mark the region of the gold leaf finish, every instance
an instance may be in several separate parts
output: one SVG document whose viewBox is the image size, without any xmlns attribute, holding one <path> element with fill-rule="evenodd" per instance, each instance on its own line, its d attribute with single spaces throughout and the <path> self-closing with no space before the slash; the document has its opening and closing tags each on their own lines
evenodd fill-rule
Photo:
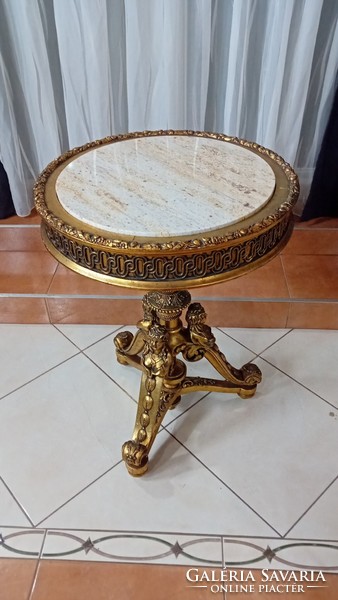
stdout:
<svg viewBox="0 0 338 600">
<path fill-rule="evenodd" d="M 250 398 L 255 394 L 256 388 L 262 377 L 259 367 L 251 363 L 246 364 L 240 369 L 233 368 L 218 348 L 215 338 L 210 328 L 206 323 L 206 314 L 200 303 L 190 304 L 186 314 L 187 327 L 184 327 L 179 317 L 186 306 L 190 294 L 178 291 L 149 293 L 144 297 L 145 317 L 138 324 L 138 331 L 133 338 L 130 332 L 119 332 L 115 338 L 115 343 L 118 361 L 141 369 L 143 373 L 133 438 L 125 443 L 121 452 L 129 473 L 134 476 L 144 475 L 148 468 L 148 456 L 162 421 L 168 410 L 174 408 L 180 400 L 182 395 L 192 391 L 209 391 L 234 393 L 243 398 Z M 214 379 L 199 377 L 189 377 L 186 372 L 186 365 L 176 357 L 181 353 L 187 361 L 195 361 L 204 358 L 209 361 L 223 379 Z M 153 308 L 151 318 L 148 309 L 151 304 Z M 173 316 L 172 306 L 175 306 L 175 316 Z M 138 349 L 138 356 L 134 356 Z"/>
<path fill-rule="evenodd" d="M 69 268 L 95 279 L 111 284 L 148 290 L 172 288 L 181 289 L 211 284 L 237 276 L 243 272 L 258 267 L 278 253 L 285 244 L 292 231 L 292 207 L 297 200 L 299 189 L 297 176 L 290 166 L 277 154 L 255 143 L 222 134 L 188 131 L 162 130 L 131 133 L 104 138 L 69 151 L 50 163 L 39 177 L 34 189 L 35 205 L 42 219 L 43 236 L 46 246 L 57 259 Z M 151 136 L 186 136 L 203 137 L 241 146 L 259 155 L 266 160 L 274 171 L 276 182 L 275 192 L 266 205 L 252 216 L 236 224 L 204 234 L 192 236 L 176 236 L 171 239 L 122 236 L 86 225 L 65 211 L 58 200 L 55 190 L 55 182 L 61 171 L 77 156 L 107 144 L 124 143 L 122 141 Z"/>
<path fill-rule="evenodd" d="M 130 475 L 141 476 L 147 471 L 149 453 L 166 412 L 175 407 L 183 395 L 192 391 L 209 391 L 233 393 L 243 398 L 252 398 L 263 375 L 255 364 L 249 363 L 238 369 L 232 366 L 218 347 L 211 329 L 206 323 L 206 314 L 200 303 L 193 303 L 186 289 L 220 282 L 243 274 L 262 265 L 279 253 L 290 237 L 293 226 L 292 208 L 298 198 L 299 188 L 297 176 L 290 166 L 277 154 L 255 143 L 217 133 L 168 130 L 131 133 L 104 138 L 67 152 L 49 164 L 38 179 L 34 191 L 36 208 L 42 219 L 42 235 L 46 247 L 59 262 L 81 274 L 106 283 L 151 291 L 143 299 L 144 318 L 139 322 L 137 333 L 119 332 L 114 339 L 117 359 L 122 365 L 130 365 L 140 370 L 142 375 L 136 420 L 132 439 L 123 444 L 122 455 Z M 206 137 L 242 147 L 261 156 L 272 168 L 276 182 L 274 193 L 265 205 L 253 215 L 235 224 L 205 234 L 190 236 L 177 236 L 170 239 L 123 236 L 86 225 L 66 212 L 59 202 L 55 190 L 55 182 L 60 173 L 76 156 L 107 144 L 122 143 L 126 140 L 152 136 L 178 136 Z M 220 375 L 220 379 L 188 376 L 185 362 L 177 358 L 180 353 L 188 363 L 206 359 Z M 180 316 L 185 309 L 187 326 L 183 326 Z"/>
</svg>

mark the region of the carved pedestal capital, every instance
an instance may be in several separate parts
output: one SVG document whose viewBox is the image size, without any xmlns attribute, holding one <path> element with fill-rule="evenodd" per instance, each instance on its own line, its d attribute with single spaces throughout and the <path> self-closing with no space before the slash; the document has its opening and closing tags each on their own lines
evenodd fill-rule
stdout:
<svg viewBox="0 0 338 600">
<path fill-rule="evenodd" d="M 190 292 L 183 290 L 181 291 L 177 291 L 151 292 L 145 295 L 143 302 L 144 307 L 156 314 L 157 317 L 165 321 L 169 321 L 179 317 L 184 309 L 188 306 L 191 300 Z"/>
</svg>

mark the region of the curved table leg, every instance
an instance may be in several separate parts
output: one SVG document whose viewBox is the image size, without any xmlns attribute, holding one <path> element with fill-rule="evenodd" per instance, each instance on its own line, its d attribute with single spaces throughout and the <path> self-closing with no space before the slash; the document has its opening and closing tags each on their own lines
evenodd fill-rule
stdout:
<svg viewBox="0 0 338 600">
<path fill-rule="evenodd" d="M 122 455 L 130 475 L 141 476 L 147 471 L 149 453 L 163 419 L 167 411 L 175 407 L 181 399 L 181 395 L 197 390 L 237 393 L 241 398 L 248 398 L 254 395 L 258 384 L 263 377 L 258 367 L 249 362 L 240 369 L 234 368 L 220 351 L 210 327 L 205 324 L 206 314 L 200 303 L 190 304 L 190 296 L 188 292 L 153 292 L 145 295 L 143 302 L 145 315 L 143 320 L 138 323 L 138 331 L 135 336 L 129 332 L 120 332 L 115 338 L 117 358 L 120 363 L 131 365 L 143 371 L 136 420 L 132 439 L 123 444 Z M 206 358 L 224 379 L 220 380 L 200 377 L 186 377 L 186 365 L 176 357 L 180 352 L 187 361 L 196 361 Z M 183 310 L 188 307 L 186 329 L 179 318 Z"/>
<path fill-rule="evenodd" d="M 166 413 L 176 401 L 180 393 L 180 385 L 185 373 L 185 367 L 181 372 L 180 376 L 176 379 L 166 380 L 161 377 L 150 378 L 143 372 L 142 378 L 136 420 L 132 439 L 124 443 L 122 450 L 122 456 L 126 464 L 129 474 L 136 476 L 144 475 L 148 468 L 148 456 L 152 445 L 155 439 L 162 421 Z"/>
<path fill-rule="evenodd" d="M 132 440 L 127 441 L 122 447 L 122 455 L 130 474 L 136 476 L 144 474 L 148 466 L 148 455 L 162 421 L 169 408 L 178 401 L 181 389 L 186 373 L 186 368 L 183 362 L 177 359 L 171 352 L 169 345 L 169 337 L 167 329 L 163 325 L 153 324 L 143 335 L 144 345 L 140 359 L 140 364 L 143 371 L 135 426 Z M 129 356 L 127 350 L 126 359 L 134 358 Z"/>
<path fill-rule="evenodd" d="M 244 364 L 241 369 L 234 368 L 226 359 L 225 356 L 218 347 L 214 336 L 210 327 L 205 324 L 206 317 L 206 313 L 200 303 L 194 303 L 189 306 L 186 317 L 188 328 L 190 343 L 186 352 L 186 357 L 189 361 L 189 352 L 192 355 L 202 354 L 224 378 L 219 391 L 229 391 L 236 392 L 241 398 L 249 398 L 254 395 L 258 384 L 262 379 L 262 375 L 260 369 L 255 365 L 251 363 Z M 215 385 L 211 384 L 215 392 Z M 226 389 L 228 383 L 229 390 Z"/>
</svg>

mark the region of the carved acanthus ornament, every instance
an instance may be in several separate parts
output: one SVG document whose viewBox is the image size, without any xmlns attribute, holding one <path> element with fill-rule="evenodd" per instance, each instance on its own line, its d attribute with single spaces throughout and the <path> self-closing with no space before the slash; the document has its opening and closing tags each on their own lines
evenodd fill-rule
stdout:
<svg viewBox="0 0 338 600">
<path fill-rule="evenodd" d="M 144 318 L 139 322 L 137 333 L 119 332 L 114 339 L 119 363 L 137 367 L 142 373 L 139 400 L 133 436 L 123 446 L 122 455 L 130 474 L 137 476 L 145 473 L 148 467 L 148 455 L 166 412 L 177 404 L 185 393 L 201 390 L 232 393 L 244 398 L 252 398 L 262 377 L 259 367 L 249 363 L 238 369 L 232 366 L 217 346 L 215 337 L 206 322 L 206 314 L 200 303 L 190 304 L 191 296 L 185 289 L 219 282 L 242 274 L 263 264 L 276 255 L 286 243 L 292 233 L 292 208 L 298 198 L 299 188 L 297 176 L 289 165 L 277 154 L 255 143 L 217 133 L 165 130 L 130 133 L 108 137 L 71 150 L 49 164 L 38 179 L 34 189 L 36 208 L 42 219 L 42 232 L 45 246 L 61 263 L 82 274 L 104 282 L 140 289 L 151 290 L 143 299 Z M 80 154 L 104 145 L 150 136 L 191 136 L 209 138 L 244 147 L 264 158 L 271 167 L 275 176 L 275 190 L 264 206 L 257 212 L 236 224 L 206 233 L 177 236 L 172 239 L 159 237 L 154 238 L 123 236 L 91 227 L 74 218 L 61 206 L 55 191 L 55 181 L 67 164 Z M 185 363 L 177 358 L 179 354 L 188 362 L 206 359 L 222 378 L 189 377 Z M 183 326 L 180 317 L 185 309 L 187 326 Z"/>
<path fill-rule="evenodd" d="M 130 474 L 141 475 L 147 470 L 148 455 L 160 425 L 167 411 L 175 406 L 180 400 L 182 394 L 199 390 L 236 393 L 243 398 L 248 398 L 254 395 L 257 385 L 261 380 L 261 371 L 254 365 L 249 363 L 238 369 L 231 366 L 219 349 L 211 329 L 206 323 L 206 312 L 200 303 L 193 303 L 188 306 L 186 315 L 187 327 L 183 327 L 179 318 L 189 302 L 190 294 L 179 292 L 150 292 L 143 298 L 144 319 L 138 323 L 138 333 L 134 336 L 129 332 L 119 333 L 115 339 L 118 361 L 136 366 L 143 371 L 140 395 L 133 438 L 123 445 L 123 456 Z M 224 379 L 214 379 L 202 377 L 191 377 L 186 374 L 186 365 L 176 358 L 180 354 L 188 361 L 195 361 L 205 357 Z"/>
</svg>

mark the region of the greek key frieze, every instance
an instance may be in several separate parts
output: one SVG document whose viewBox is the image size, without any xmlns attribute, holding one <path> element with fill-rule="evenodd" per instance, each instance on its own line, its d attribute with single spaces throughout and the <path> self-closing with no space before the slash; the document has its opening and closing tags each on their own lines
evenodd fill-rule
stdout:
<svg viewBox="0 0 338 600">
<path fill-rule="evenodd" d="M 189 280 L 215 275 L 234 270 L 260 259 L 274 248 L 283 237 L 288 226 L 288 219 L 279 221 L 275 226 L 252 239 L 238 241 L 238 243 L 224 248 L 184 255 L 168 256 L 150 256 L 130 255 L 107 249 L 94 248 L 68 238 L 45 223 L 45 231 L 50 242 L 61 254 L 85 268 L 113 277 L 134 280 L 151 280 L 155 281 L 174 280 Z"/>
</svg>

